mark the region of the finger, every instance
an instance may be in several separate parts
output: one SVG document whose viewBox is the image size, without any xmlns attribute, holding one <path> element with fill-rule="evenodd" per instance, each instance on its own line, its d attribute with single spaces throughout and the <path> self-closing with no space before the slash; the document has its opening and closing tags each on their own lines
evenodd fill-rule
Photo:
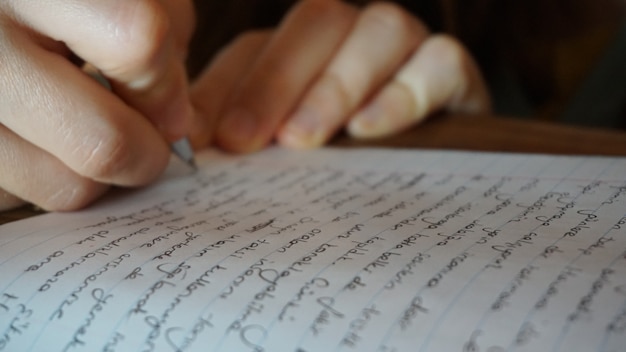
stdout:
<svg viewBox="0 0 626 352">
<path fill-rule="evenodd" d="M 428 34 L 427 29 L 419 21 L 397 6 L 389 3 L 375 3 L 364 10 L 347 40 L 325 71 L 309 91 L 296 111 L 279 133 L 279 143 L 292 147 L 315 147 L 323 144 L 339 129 L 358 106 L 390 76 L 394 73 Z"/>
<path fill-rule="evenodd" d="M 348 33 L 356 15 L 356 9 L 339 1 L 317 0 L 300 1 L 287 16 L 266 48 L 256 62 L 254 67 L 242 81 L 238 89 L 227 106 L 216 132 L 216 142 L 225 149 L 236 151 L 251 151 L 261 148 L 269 142 L 278 126 L 293 108 L 311 82 L 323 68 Z"/>
<path fill-rule="evenodd" d="M 182 59 L 186 59 L 188 51 L 188 46 L 195 28 L 196 22 L 195 10 L 191 0 L 161 0 L 166 12 L 171 19 L 170 24 L 173 35 L 176 51 L 179 52 Z"/>
<path fill-rule="evenodd" d="M 203 71 L 191 88 L 192 100 L 196 113 L 190 135 L 191 140 L 195 148 L 207 147 L 211 142 L 215 127 L 224 104 L 228 100 L 230 95 L 236 88 L 242 77 L 246 76 L 250 68 L 272 36 L 272 31 L 261 31 L 249 32 L 239 37 L 231 44 L 220 52 L 207 68 Z"/>
<path fill-rule="evenodd" d="M 443 109 L 447 111 L 472 114 L 490 112 L 491 104 L 488 91 L 476 65 L 469 54 L 460 43 L 451 37 L 444 35 L 437 35 L 429 38 L 389 84 L 365 107 L 355 115 L 348 125 L 348 130 L 351 135 L 358 137 L 378 137 L 400 131 L 421 121 L 432 112 Z"/>
<path fill-rule="evenodd" d="M 24 139 L 53 155 L 81 176 L 105 183 L 131 186 L 144 184 L 154 180 L 165 167 L 169 158 L 169 147 L 149 122 L 65 59 L 43 49 L 28 40 L 28 34 L 8 30 L 3 33 L 12 39 L 3 45 L 8 49 L 2 52 L 3 62 L 0 69 L 0 123 Z"/>
<path fill-rule="evenodd" d="M 76 54 L 99 69 L 112 81 L 115 91 L 128 103 L 140 111 L 152 121 L 167 139 L 172 141 L 180 138 L 187 132 L 192 114 L 192 109 L 189 101 L 185 70 L 179 54 L 175 50 L 170 31 L 170 21 L 164 7 L 156 0 L 139 0 L 81 1 L 75 0 L 53 1 L 31 1 L 9 0 L 18 18 L 28 26 L 56 40 L 64 42 Z"/>
<path fill-rule="evenodd" d="M 0 180 L 0 209 L 6 209 L 20 204 L 22 198 L 47 210 L 74 210 L 85 206 L 101 195 L 107 190 L 107 186 L 80 176 L 69 169 L 53 156 L 25 141 L 0 124 L 0 164 L 4 166 Z"/>
</svg>

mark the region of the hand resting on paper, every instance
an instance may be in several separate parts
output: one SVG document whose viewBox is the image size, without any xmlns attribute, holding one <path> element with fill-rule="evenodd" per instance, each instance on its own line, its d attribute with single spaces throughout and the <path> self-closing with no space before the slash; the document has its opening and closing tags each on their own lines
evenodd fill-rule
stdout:
<svg viewBox="0 0 626 352">
<path fill-rule="evenodd" d="M 190 0 L 115 0 L 99 1 L 77 0 L 41 1 L 3 0 L 0 4 L 0 209 L 7 209 L 28 201 L 50 210 L 68 210 L 83 207 L 103 193 L 109 184 L 132 186 L 146 184 L 158 176 L 165 167 L 170 155 L 168 143 L 186 135 L 193 115 L 184 66 L 188 40 L 193 30 L 193 10 Z M 108 91 L 81 70 L 82 62 L 88 62 L 100 70 L 111 82 L 113 91 Z"/>
<path fill-rule="evenodd" d="M 422 22 L 398 6 L 390 3 L 374 3 L 361 9 L 340 1 L 318 0 L 303 0 L 295 5 L 276 29 L 244 33 L 224 49 L 204 71 L 192 87 L 192 100 L 199 111 L 191 139 L 197 147 L 214 143 L 229 151 L 248 152 L 260 149 L 275 139 L 279 144 L 296 148 L 316 147 L 325 143 L 344 126 L 353 137 L 377 137 L 400 131 L 418 123 L 434 111 L 445 110 L 452 112 L 480 113 L 490 111 L 490 98 L 478 68 L 465 48 L 450 36 L 430 33 Z"/>
</svg>

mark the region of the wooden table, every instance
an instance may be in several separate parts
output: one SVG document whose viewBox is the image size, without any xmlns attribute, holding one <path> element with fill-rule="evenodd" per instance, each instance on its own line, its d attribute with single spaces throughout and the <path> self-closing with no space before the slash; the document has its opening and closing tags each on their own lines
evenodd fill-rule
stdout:
<svg viewBox="0 0 626 352">
<path fill-rule="evenodd" d="M 532 120 L 487 116 L 482 117 L 455 115 L 447 115 L 432 118 L 425 123 L 413 129 L 402 134 L 379 140 L 354 140 L 346 138 L 339 139 L 336 144 L 344 146 L 380 146 L 414 148 L 460 149 L 464 150 L 562 154 L 573 155 L 603 155 L 626 156 L 626 131 L 616 130 L 585 128 Z"/>
<path fill-rule="evenodd" d="M 626 131 L 606 130 L 568 126 L 537 121 L 487 116 L 482 117 L 454 115 L 448 115 L 432 118 L 420 126 L 404 133 L 380 140 L 355 140 L 340 136 L 333 144 L 347 147 L 374 146 L 416 148 L 460 149 L 464 150 L 567 154 L 594 155 L 611 155 L 626 156 Z M 25 206 L 18 209 L 0 213 L 0 224 L 39 214 L 42 212 L 31 206 Z"/>
</svg>

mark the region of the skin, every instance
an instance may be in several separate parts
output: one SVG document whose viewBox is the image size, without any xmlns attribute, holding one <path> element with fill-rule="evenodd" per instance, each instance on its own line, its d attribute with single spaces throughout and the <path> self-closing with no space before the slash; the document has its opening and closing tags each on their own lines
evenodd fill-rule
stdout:
<svg viewBox="0 0 626 352">
<path fill-rule="evenodd" d="M 163 171 L 169 159 L 168 142 L 187 134 L 193 115 L 183 63 L 186 45 L 193 27 L 191 3 L 179 0 L 158 1 L 154 0 L 81 0 L 35 1 L 7 0 L 0 3 L 0 122 L 0 163 L 3 167 L 0 182 L 0 209 L 6 209 L 28 201 L 48 210 L 71 210 L 84 207 L 105 192 L 109 185 L 137 186 L 149 183 Z M 76 55 L 97 68 L 112 82 L 113 92 L 108 91 L 84 73 L 76 62 Z"/>
<path fill-rule="evenodd" d="M 28 201 L 48 210 L 74 210 L 85 206 L 103 194 L 110 185 L 139 186 L 151 182 L 163 171 L 169 158 L 168 143 L 189 134 L 196 149 L 214 145 L 232 152 L 255 152 L 274 141 L 290 148 L 312 148 L 322 145 L 343 127 L 354 137 L 369 138 L 391 134 L 415 125 L 436 110 L 481 114 L 490 110 L 489 95 L 473 60 L 459 42 L 445 35 L 432 35 L 421 21 L 393 3 L 374 3 L 360 9 L 337 0 L 302 0 L 295 5 L 276 29 L 244 33 L 226 47 L 189 88 L 183 71 L 188 41 L 193 29 L 193 13 L 189 0 L 70 0 L 42 1 L 6 0 L 0 3 L 0 165 L 4 165 L 0 180 L 0 209 L 7 209 Z M 76 63 L 76 55 L 97 68 L 112 82 L 113 91 L 108 91 L 86 75 Z"/>
<path fill-rule="evenodd" d="M 258 150 L 275 140 L 282 145 L 294 148 L 312 148 L 325 144 L 340 128 L 345 128 L 352 136 L 362 138 L 380 137 L 398 132 L 418 123 L 434 111 L 443 110 L 470 114 L 489 112 L 491 107 L 488 91 L 474 61 L 464 47 L 452 37 L 431 33 L 420 20 L 394 4 L 376 2 L 359 9 L 339 1 L 325 0 L 305 0 L 296 4 L 278 27 L 270 31 L 244 33 L 224 50 L 204 72 L 192 88 L 192 98 L 199 112 L 193 139 L 197 147 L 214 143 L 226 150 L 237 152 L 250 152 Z"/>
</svg>

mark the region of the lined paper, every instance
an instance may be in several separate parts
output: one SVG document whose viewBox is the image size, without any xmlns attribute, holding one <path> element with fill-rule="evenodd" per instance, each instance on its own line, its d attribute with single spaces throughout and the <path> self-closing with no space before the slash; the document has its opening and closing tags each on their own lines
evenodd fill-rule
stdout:
<svg viewBox="0 0 626 352">
<path fill-rule="evenodd" d="M 115 194 L 83 212 L 48 215 L 0 226 L 0 351 L 440 351 L 444 350 L 481 351 L 618 351 L 626 345 L 626 158 L 371 149 L 346 150 L 329 148 L 301 153 L 274 148 L 253 155 L 233 157 L 213 151 L 199 155 L 200 170 L 190 176 L 177 164 L 153 187 Z"/>
</svg>

